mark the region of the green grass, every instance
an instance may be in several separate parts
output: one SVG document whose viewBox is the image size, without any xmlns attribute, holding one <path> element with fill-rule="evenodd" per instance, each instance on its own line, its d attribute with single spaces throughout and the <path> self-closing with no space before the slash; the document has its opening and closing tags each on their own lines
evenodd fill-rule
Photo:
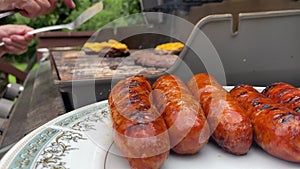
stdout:
<svg viewBox="0 0 300 169">
<path fill-rule="evenodd" d="M 10 63 L 18 69 L 24 71 L 26 69 L 27 65 L 27 63 Z M 15 76 L 11 75 L 9 75 L 9 83 L 16 83 L 16 79 Z M 32 69 L 37 69 L 38 67 L 38 63 L 36 63 L 33 67 Z"/>
</svg>

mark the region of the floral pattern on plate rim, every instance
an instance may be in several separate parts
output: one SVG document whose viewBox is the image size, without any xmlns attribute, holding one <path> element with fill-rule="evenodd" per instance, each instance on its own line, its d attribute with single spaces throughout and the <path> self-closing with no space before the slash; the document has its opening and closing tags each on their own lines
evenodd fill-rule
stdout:
<svg viewBox="0 0 300 169">
<path fill-rule="evenodd" d="M 26 169 L 35 168 L 33 169 L 40 168 L 65 168 L 66 163 L 62 159 L 63 156 L 65 156 L 72 151 L 79 149 L 71 146 L 71 142 L 78 142 L 81 140 L 88 140 L 81 133 L 70 131 L 63 131 L 56 129 L 48 128 L 43 131 L 37 135 L 29 142 L 23 147 L 15 157 L 8 168 L 11 169 L 19 168 Z"/>
<path fill-rule="evenodd" d="M 73 115 L 67 117 L 55 123 L 55 125 L 68 128 L 77 131 L 84 131 L 95 130 L 94 125 L 100 121 L 109 120 L 109 111 L 108 107 L 107 102 L 100 102 L 99 104 L 93 105 L 95 106 L 89 108 L 76 111 Z"/>
</svg>

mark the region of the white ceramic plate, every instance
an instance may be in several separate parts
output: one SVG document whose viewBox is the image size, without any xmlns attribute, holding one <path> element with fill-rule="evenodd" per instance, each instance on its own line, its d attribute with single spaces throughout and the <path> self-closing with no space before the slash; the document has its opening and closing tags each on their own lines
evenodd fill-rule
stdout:
<svg viewBox="0 0 300 169">
<path fill-rule="evenodd" d="M 30 133 L 16 144 L 2 159 L 0 164 L 0 168 L 17 169 L 15 168 L 30 169 L 54 168 L 67 169 L 129 169 L 130 167 L 125 159 L 113 153 L 106 151 L 112 144 L 112 124 L 110 119 L 108 105 L 107 101 L 103 101 L 76 110 L 59 117 L 46 124 Z M 227 153 L 213 143 L 210 143 L 196 155 L 182 156 L 171 153 L 169 157 L 165 162 L 161 169 L 197 169 L 201 168 L 218 169 L 298 169 L 300 164 L 293 163 L 278 159 L 268 154 L 254 144 L 247 155 L 239 156 L 235 156 Z"/>
</svg>

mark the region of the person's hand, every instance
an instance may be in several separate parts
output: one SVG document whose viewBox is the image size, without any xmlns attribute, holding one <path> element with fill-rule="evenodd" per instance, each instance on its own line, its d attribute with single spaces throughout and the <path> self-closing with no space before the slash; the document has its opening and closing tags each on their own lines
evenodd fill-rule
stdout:
<svg viewBox="0 0 300 169">
<path fill-rule="evenodd" d="M 0 41 L 4 42 L 6 44 L 0 48 L 0 53 L 3 54 L 5 53 L 16 54 L 20 55 L 28 50 L 28 44 L 33 40 L 34 36 L 35 35 L 25 34 L 28 32 L 32 30 L 33 30 L 33 28 L 23 25 L 2 25 L 4 26 L 0 26 Z"/>
<path fill-rule="evenodd" d="M 54 10 L 57 4 L 58 0 L 17 0 L 13 6 L 13 9 L 19 9 L 21 10 L 20 14 L 26 17 L 33 18 L 42 15 L 50 13 Z M 63 0 L 65 4 L 68 8 L 75 8 L 75 3 L 72 1 L 74 0 Z"/>
<path fill-rule="evenodd" d="M 20 13 L 21 15 L 26 16 L 24 17 L 34 18 L 38 16 L 51 13 L 56 7 L 58 0 L 9 0 L 12 1 L 16 1 L 12 4 L 12 8 L 21 10 Z M 72 1 L 74 0 L 63 0 L 65 5 L 69 8 L 75 8 L 75 3 Z"/>
</svg>

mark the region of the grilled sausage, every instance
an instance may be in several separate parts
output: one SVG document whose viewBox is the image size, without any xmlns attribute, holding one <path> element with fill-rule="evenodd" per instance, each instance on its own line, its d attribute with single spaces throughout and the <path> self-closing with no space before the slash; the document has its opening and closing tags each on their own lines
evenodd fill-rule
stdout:
<svg viewBox="0 0 300 169">
<path fill-rule="evenodd" d="M 262 94 L 255 90 L 252 86 L 246 85 L 240 85 L 231 90 L 232 96 L 238 100 L 248 111 L 248 115 L 252 121 L 254 133 L 254 139 L 258 145 L 270 154 L 276 157 L 289 161 L 296 162 L 300 162 L 300 114 L 288 108 L 281 105 L 266 97 Z"/>
<path fill-rule="evenodd" d="M 289 84 L 282 82 L 277 82 L 279 83 L 274 83 L 268 86 L 264 89 L 262 93 L 266 96 L 273 100 L 286 106 L 290 108 L 299 113 L 300 113 L 300 90 L 297 88 Z"/>
<path fill-rule="evenodd" d="M 119 81 L 113 88 L 108 99 L 114 131 L 114 141 L 121 153 L 129 162 L 132 169 L 157 169 L 161 166 L 168 156 L 170 148 L 169 136 L 167 130 L 167 128 L 163 119 L 157 110 L 153 105 L 149 97 L 152 90 L 152 87 L 149 81 L 143 76 L 135 76 Z"/>
<path fill-rule="evenodd" d="M 249 150 L 252 144 L 252 127 L 250 119 L 246 116 L 245 111 L 221 85 L 211 76 L 207 74 L 196 74 L 188 83 L 188 85 L 194 95 L 196 96 L 206 115 L 210 126 L 211 131 L 213 132 L 212 137 L 215 142 L 226 151 L 236 155 L 246 154 Z"/>
<path fill-rule="evenodd" d="M 158 109 L 162 115 L 165 121 L 168 128 L 172 150 L 179 154 L 194 154 L 198 152 L 205 146 L 208 141 L 210 134 L 209 127 L 206 121 L 206 118 L 202 109 L 183 81 L 182 81 L 177 77 L 173 75 L 165 75 L 157 79 L 153 86 L 154 92 L 153 96 L 155 105 Z"/>
</svg>

